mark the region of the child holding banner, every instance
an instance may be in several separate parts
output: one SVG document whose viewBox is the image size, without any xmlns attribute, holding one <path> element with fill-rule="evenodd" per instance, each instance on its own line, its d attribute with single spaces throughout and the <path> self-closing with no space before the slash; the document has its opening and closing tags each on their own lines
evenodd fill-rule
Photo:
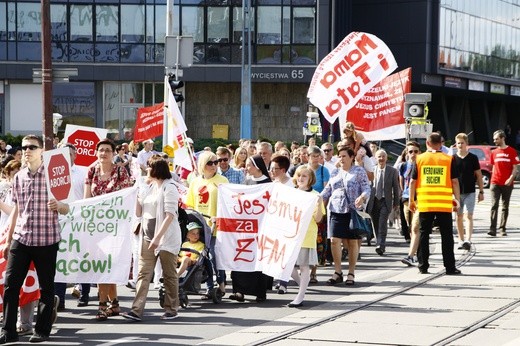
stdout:
<svg viewBox="0 0 520 346">
<path fill-rule="evenodd" d="M 303 301 L 310 279 L 310 266 L 316 266 L 318 262 L 316 249 L 317 245 L 316 241 L 318 229 L 317 222 L 319 222 L 325 213 L 325 209 L 321 197 L 320 197 L 312 218 L 310 223 L 297 259 L 296 264 L 300 270 L 300 275 L 296 267 L 293 270 L 291 277 L 298 283 L 299 287 L 298 293 L 294 299 L 286 306 L 291 307 L 302 307 Z M 319 193 L 311 188 L 316 182 L 316 177 L 313 170 L 308 165 L 304 165 L 297 168 L 292 180 L 299 190 L 306 191 L 316 194 Z"/>
</svg>

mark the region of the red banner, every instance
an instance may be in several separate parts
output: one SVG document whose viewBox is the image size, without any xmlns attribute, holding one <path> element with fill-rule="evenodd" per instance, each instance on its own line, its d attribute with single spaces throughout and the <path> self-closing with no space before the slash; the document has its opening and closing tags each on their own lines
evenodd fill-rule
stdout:
<svg viewBox="0 0 520 346">
<path fill-rule="evenodd" d="M 348 111 L 346 118 L 341 119 L 341 126 L 346 121 L 350 121 L 354 123 L 357 131 L 362 132 L 367 140 L 385 140 L 396 139 L 405 137 L 405 123 L 403 115 L 404 94 L 411 92 L 411 67 L 400 72 L 390 75 L 377 84 L 359 100 L 355 106 Z"/>
<path fill-rule="evenodd" d="M 134 142 L 142 142 L 142 141 L 163 135 L 164 111 L 164 102 L 155 106 L 139 108 L 138 111 L 134 133 Z"/>
<path fill-rule="evenodd" d="M 39 283 L 37 277 L 36 271 L 33 262 L 31 262 L 26 278 L 22 287 L 20 291 L 19 300 L 19 306 L 23 306 L 29 303 L 40 299 Z M 3 254 L 1 252 L 0 255 L 0 312 L 3 311 L 3 301 L 4 291 L 5 275 L 7 264 L 7 260 L 3 258 Z M 4 236 L 0 243 L 0 248 L 2 248 L 5 242 L 5 238 Z"/>
</svg>

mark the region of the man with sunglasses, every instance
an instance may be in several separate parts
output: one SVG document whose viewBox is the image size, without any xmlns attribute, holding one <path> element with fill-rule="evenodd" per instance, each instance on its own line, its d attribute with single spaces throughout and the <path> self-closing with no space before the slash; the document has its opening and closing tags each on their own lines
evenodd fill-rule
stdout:
<svg viewBox="0 0 520 346">
<path fill-rule="evenodd" d="M 324 167 L 328 169 L 330 173 L 331 172 L 336 168 L 336 164 L 338 159 L 334 154 L 334 149 L 332 144 L 328 142 L 326 142 L 321 145 L 321 148 L 324 153 Z"/>
<path fill-rule="evenodd" d="M 244 182 L 245 178 L 243 171 L 230 166 L 231 152 L 228 148 L 222 146 L 217 148 L 216 152 L 218 159 L 218 173 L 227 178 L 230 183 L 237 184 L 241 184 Z"/>
<path fill-rule="evenodd" d="M 0 344 L 19 341 L 16 326 L 20 289 L 23 284 L 31 262 L 34 262 L 39 281 L 41 298 L 38 304 L 37 320 L 34 332 L 29 341 L 34 342 L 41 342 L 49 340 L 53 319 L 53 308 L 55 296 L 54 283 L 58 246 L 61 239 L 58 221 L 58 213 L 65 214 L 69 211 L 68 205 L 57 201 L 48 195 L 46 183 L 46 170 L 42 161 L 43 142 L 41 138 L 35 135 L 27 135 L 22 140 L 22 151 L 24 160 L 26 164 L 14 178 L 12 189 L 12 199 L 14 206 L 10 217 L 5 244 L 2 249 L 3 255 L 8 261 L 5 277 L 4 308 L 3 325 L 0 337 Z"/>
</svg>

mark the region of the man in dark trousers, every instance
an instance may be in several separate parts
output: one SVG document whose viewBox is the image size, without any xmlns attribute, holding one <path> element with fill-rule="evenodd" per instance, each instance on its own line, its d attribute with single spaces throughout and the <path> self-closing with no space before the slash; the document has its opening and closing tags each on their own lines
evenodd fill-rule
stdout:
<svg viewBox="0 0 520 346">
<path fill-rule="evenodd" d="M 409 207 L 412 212 L 419 211 L 420 235 L 418 254 L 418 266 L 420 273 L 427 274 L 429 267 L 429 236 L 432 229 L 433 219 L 437 219 L 441 235 L 443 261 L 447 275 L 457 275 L 462 273 L 455 266 L 452 211 L 457 211 L 460 204 L 460 194 L 458 178 L 459 175 L 452 156 L 442 153 L 442 140 L 440 134 L 434 132 L 429 135 L 427 141 L 427 151 L 417 157 L 410 184 Z"/>
<path fill-rule="evenodd" d="M 368 209 L 374 225 L 374 229 L 377 241 L 375 251 L 381 256 L 386 252 L 386 240 L 388 228 L 388 218 L 392 210 L 398 211 L 400 198 L 399 173 L 394 167 L 387 165 L 387 154 L 385 150 L 381 149 L 374 154 L 377 161 L 374 172 L 374 183 L 370 200 L 368 205 Z"/>
<path fill-rule="evenodd" d="M 6 243 L 2 250 L 4 258 L 8 259 L 5 277 L 4 307 L 3 314 L 3 325 L 0 337 L 0 344 L 19 341 L 16 328 L 19 293 L 29 268 L 30 262 L 34 262 L 40 286 L 41 297 L 38 306 L 37 320 L 34 332 L 29 341 L 34 342 L 48 341 L 53 322 L 51 317 L 53 312 L 54 298 L 54 282 L 58 245 L 61 239 L 58 221 L 58 213 L 67 214 L 69 209 L 68 205 L 49 197 L 46 184 L 46 171 L 42 161 L 43 143 L 42 139 L 34 135 L 27 135 L 22 140 L 22 149 L 23 157 L 26 167 L 22 168 L 14 178 L 12 189 L 12 199 L 14 206 L 10 216 Z"/>
<path fill-rule="evenodd" d="M 501 130 L 496 130 L 493 135 L 493 140 L 497 148 L 492 151 L 490 163 L 493 167 L 492 172 L 490 189 L 491 195 L 491 220 L 490 229 L 488 233 L 492 237 L 496 236 L 499 204 L 502 198 L 502 204 L 501 221 L 499 227 L 502 236 L 507 236 L 506 227 L 509 210 L 509 205 L 510 199 L 514 186 L 514 181 L 516 173 L 516 167 L 520 162 L 516 150 L 506 144 L 506 134 Z"/>
</svg>

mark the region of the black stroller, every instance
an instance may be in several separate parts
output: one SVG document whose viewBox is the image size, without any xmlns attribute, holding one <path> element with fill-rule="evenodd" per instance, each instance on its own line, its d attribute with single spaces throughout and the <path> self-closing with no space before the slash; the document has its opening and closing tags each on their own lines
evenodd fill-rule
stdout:
<svg viewBox="0 0 520 346">
<path fill-rule="evenodd" d="M 204 236 L 199 240 L 205 243 L 204 250 L 200 253 L 193 249 L 185 248 L 181 248 L 181 251 L 190 252 L 199 256 L 195 264 L 187 269 L 186 274 L 183 278 L 179 278 L 179 302 L 182 308 L 186 308 L 189 303 L 188 295 L 200 295 L 198 296 L 208 295 L 215 304 L 221 303 L 223 294 L 218 287 L 211 290 L 209 292 L 201 291 L 201 283 L 206 282 L 209 276 L 216 272 L 210 253 L 210 246 L 212 230 L 207 224 L 203 215 L 196 211 L 191 209 L 185 209 L 179 208 L 179 222 L 182 234 L 182 240 L 186 239 L 187 230 L 186 226 L 191 222 L 196 222 L 202 225 Z M 161 286 L 159 290 L 159 296 L 160 306 L 164 307 L 164 300 L 165 290 L 161 279 Z"/>
</svg>

